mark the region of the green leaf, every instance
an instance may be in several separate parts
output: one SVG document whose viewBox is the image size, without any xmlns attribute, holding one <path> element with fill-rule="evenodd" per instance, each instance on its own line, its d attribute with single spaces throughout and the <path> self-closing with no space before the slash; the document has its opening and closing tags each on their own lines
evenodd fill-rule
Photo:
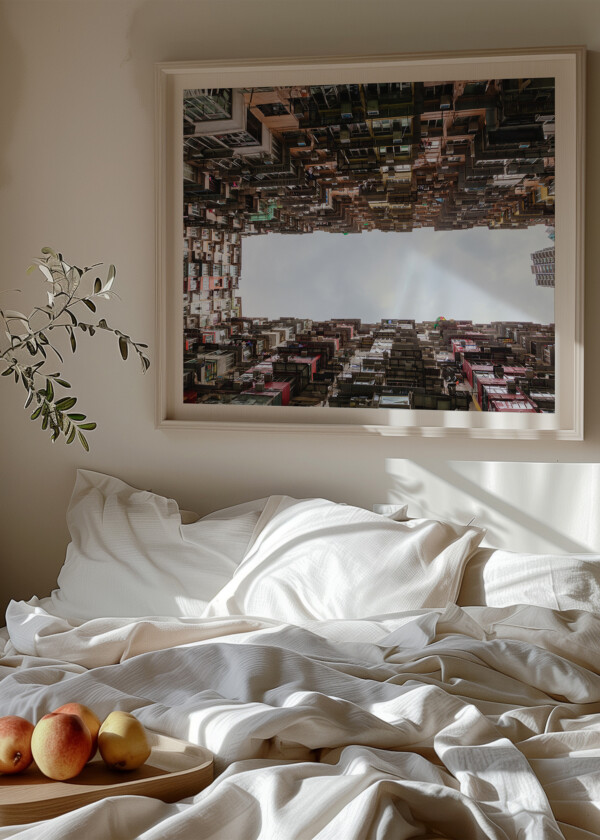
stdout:
<svg viewBox="0 0 600 840">
<path fill-rule="evenodd" d="M 38 266 L 39 270 L 43 273 L 46 278 L 48 282 L 54 283 L 54 279 L 52 273 L 49 269 L 45 264 L 41 264 L 39 265 Z"/>
<path fill-rule="evenodd" d="M 31 420 L 41 419 L 42 428 L 50 430 L 53 442 L 63 433 L 68 444 L 78 438 L 85 451 L 89 451 L 88 441 L 83 433 L 96 429 L 96 422 L 86 421 L 86 414 L 70 412 L 77 402 L 77 397 L 56 396 L 55 389 L 59 387 L 69 389 L 72 385 L 58 373 L 49 374 L 39 369 L 50 362 L 48 354 L 51 349 L 63 364 L 63 357 L 53 342 L 54 334 L 51 330 L 66 330 L 69 336 L 72 353 L 77 351 L 76 329 L 86 332 L 93 336 L 99 328 L 111 332 L 118 338 L 120 354 L 125 361 L 131 353 L 130 346 L 140 360 L 143 372 L 151 365 L 144 352 L 149 345 L 135 343 L 128 334 L 110 326 L 103 317 L 97 324 L 80 323 L 72 309 L 76 303 L 82 302 L 93 313 L 97 312 L 96 297 L 109 298 L 115 296 L 111 289 L 116 277 L 115 265 L 109 264 L 106 280 L 96 277 L 93 282 L 93 293 L 77 295 L 76 291 L 84 274 L 90 279 L 96 265 L 82 269 L 65 261 L 60 253 L 45 245 L 40 258 L 28 269 L 29 274 L 38 267 L 49 284 L 45 289 L 48 301 L 46 306 L 35 306 L 29 316 L 15 310 L 0 311 L 0 322 L 8 348 L 0 352 L 1 376 L 14 374 L 15 382 L 21 381 L 26 390 L 25 409 L 35 402 Z M 29 320 L 39 313 L 46 316 L 46 321 L 41 320 L 42 330 L 32 329 Z M 27 364 L 19 360 L 23 350 L 35 357 Z M 35 388 L 41 382 L 43 387 Z"/>
<path fill-rule="evenodd" d="M 105 282 L 103 289 L 105 291 L 110 290 L 116 276 L 116 271 L 115 266 L 111 264 L 109 267 L 106 284 Z"/>
<path fill-rule="evenodd" d="M 64 397 L 56 403 L 55 407 L 59 411 L 66 411 L 73 407 L 77 403 L 77 398 L 73 397 Z"/>
</svg>

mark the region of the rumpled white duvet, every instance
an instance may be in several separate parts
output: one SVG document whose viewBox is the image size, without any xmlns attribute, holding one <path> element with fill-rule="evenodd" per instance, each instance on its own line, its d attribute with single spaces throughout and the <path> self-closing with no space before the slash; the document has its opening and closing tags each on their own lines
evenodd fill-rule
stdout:
<svg viewBox="0 0 600 840">
<path fill-rule="evenodd" d="M 100 717 L 118 707 L 135 713 L 148 728 L 207 746 L 216 756 L 216 780 L 197 796 L 171 805 L 143 797 L 113 797 L 46 822 L 0 829 L 0 838 L 59 840 L 197 838 L 227 840 L 402 840 L 406 838 L 521 838 L 529 840 L 600 838 L 600 617 L 581 611 L 562 612 L 530 606 L 428 609 L 370 620 L 314 621 L 302 626 L 242 617 L 191 619 L 97 619 L 76 625 L 50 615 L 34 602 L 12 602 L 7 614 L 8 639 L 0 665 L 0 690 L 3 714 L 19 714 L 36 719 L 64 702 L 76 700 L 92 707 Z"/>
</svg>

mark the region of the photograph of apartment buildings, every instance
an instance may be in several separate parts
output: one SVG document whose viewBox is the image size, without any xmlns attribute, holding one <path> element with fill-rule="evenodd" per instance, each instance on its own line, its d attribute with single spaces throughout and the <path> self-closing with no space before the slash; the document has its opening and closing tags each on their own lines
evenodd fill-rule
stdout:
<svg viewBox="0 0 600 840">
<path fill-rule="evenodd" d="M 192 403 L 527 412 L 554 412 L 554 79 L 536 78 L 188 90 L 184 92 L 183 233 L 184 402 Z"/>
</svg>

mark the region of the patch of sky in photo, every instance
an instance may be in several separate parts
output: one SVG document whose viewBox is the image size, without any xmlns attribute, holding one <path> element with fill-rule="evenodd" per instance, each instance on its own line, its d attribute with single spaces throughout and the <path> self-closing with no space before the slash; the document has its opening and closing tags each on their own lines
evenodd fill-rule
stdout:
<svg viewBox="0 0 600 840">
<path fill-rule="evenodd" d="M 389 233 L 378 231 L 350 234 L 316 232 L 302 235 L 269 234 L 243 237 L 242 270 L 239 288 L 244 315 L 251 317 L 265 316 L 272 319 L 288 316 L 325 320 L 332 318 L 360 318 L 367 323 L 389 318 L 433 320 L 440 316 L 483 323 L 494 321 L 530 321 L 548 324 L 554 322 L 554 288 L 536 286 L 531 267 L 531 253 L 553 245 L 543 224 L 520 230 L 493 230 L 478 228 L 456 231 L 440 231 L 424 228 L 405 233 Z"/>
</svg>

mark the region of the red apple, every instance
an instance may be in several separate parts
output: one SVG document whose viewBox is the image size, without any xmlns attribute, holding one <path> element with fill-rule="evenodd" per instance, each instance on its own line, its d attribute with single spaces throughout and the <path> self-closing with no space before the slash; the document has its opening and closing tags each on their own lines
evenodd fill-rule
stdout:
<svg viewBox="0 0 600 840">
<path fill-rule="evenodd" d="M 92 740 L 88 727 L 78 715 L 59 712 L 53 712 L 42 717 L 35 726 L 31 741 L 33 757 L 40 771 L 49 778 L 59 781 L 70 779 L 79 774 L 87 762 L 90 755 Z"/>
<path fill-rule="evenodd" d="M 21 772 L 27 768 L 32 762 L 31 740 L 34 727 L 32 723 L 20 716 L 5 716 L 0 718 L 0 773 L 7 774 L 13 774 Z"/>
<path fill-rule="evenodd" d="M 80 717 L 89 729 L 92 740 L 91 752 L 88 760 L 94 757 L 97 748 L 98 734 L 101 724 L 101 722 L 92 710 L 86 706 L 76 702 L 69 702 L 54 710 L 54 712 L 74 714 Z"/>
</svg>

